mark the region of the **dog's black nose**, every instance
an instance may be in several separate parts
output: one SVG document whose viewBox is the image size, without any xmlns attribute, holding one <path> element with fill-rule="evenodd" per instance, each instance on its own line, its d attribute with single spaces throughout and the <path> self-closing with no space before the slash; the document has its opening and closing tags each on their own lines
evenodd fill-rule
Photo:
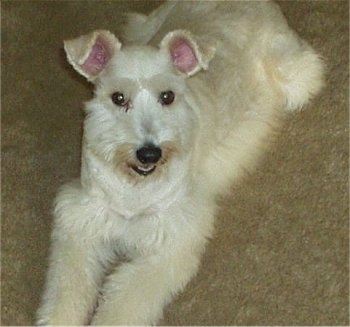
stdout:
<svg viewBox="0 0 350 327">
<path fill-rule="evenodd" d="M 144 164 L 157 163 L 161 157 L 162 153 L 161 149 L 152 144 L 146 144 L 141 148 L 136 151 L 136 155 L 138 160 L 142 163 Z"/>
</svg>

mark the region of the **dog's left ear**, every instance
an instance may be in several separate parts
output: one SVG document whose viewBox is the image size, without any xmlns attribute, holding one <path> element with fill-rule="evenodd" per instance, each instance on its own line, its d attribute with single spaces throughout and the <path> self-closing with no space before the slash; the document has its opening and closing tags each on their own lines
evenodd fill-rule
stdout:
<svg viewBox="0 0 350 327">
<path fill-rule="evenodd" d="M 214 57 L 215 51 L 215 47 L 200 42 L 193 37 L 191 33 L 185 30 L 177 30 L 167 34 L 160 43 L 160 49 L 167 52 L 170 56 L 170 59 L 176 69 L 190 77 L 202 69 L 206 70 L 210 61 Z"/>
</svg>

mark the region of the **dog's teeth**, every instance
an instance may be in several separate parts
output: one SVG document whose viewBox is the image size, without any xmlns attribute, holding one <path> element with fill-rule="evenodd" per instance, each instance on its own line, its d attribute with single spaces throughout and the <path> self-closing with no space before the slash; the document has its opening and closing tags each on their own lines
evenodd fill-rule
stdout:
<svg viewBox="0 0 350 327">
<path fill-rule="evenodd" d="M 147 172 L 148 171 L 152 170 L 153 168 L 153 166 L 149 166 L 151 167 L 137 167 L 139 170 Z"/>
<path fill-rule="evenodd" d="M 142 166 L 133 166 L 132 169 L 137 173 L 140 175 L 146 176 L 150 174 L 155 170 L 156 166 L 157 165 L 149 166 L 146 167 Z"/>
</svg>

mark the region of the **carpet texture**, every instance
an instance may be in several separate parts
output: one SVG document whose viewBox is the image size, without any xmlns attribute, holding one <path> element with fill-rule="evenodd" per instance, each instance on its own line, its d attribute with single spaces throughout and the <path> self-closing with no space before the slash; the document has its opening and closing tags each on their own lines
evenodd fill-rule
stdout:
<svg viewBox="0 0 350 327">
<path fill-rule="evenodd" d="M 238 185 L 234 185 L 228 195 L 221 198 L 215 234 L 208 247 L 197 276 L 166 310 L 162 324 L 167 325 L 349 325 L 349 300 L 348 141 L 349 1 L 288 1 L 279 3 L 291 26 L 322 54 L 327 64 L 327 87 L 304 111 L 289 115 L 281 134 L 273 143 L 259 168 Z M 157 6 L 158 2 L 94 1 L 1 1 L 2 27 L 2 197 L 2 281 L 1 325 L 32 325 L 42 290 L 47 264 L 50 231 L 52 223 L 52 202 L 59 186 L 79 175 L 82 103 L 91 97 L 91 87 L 69 67 L 65 60 L 61 41 L 100 28 L 110 29 L 118 35 L 120 15 L 129 9 L 148 12 Z"/>
</svg>

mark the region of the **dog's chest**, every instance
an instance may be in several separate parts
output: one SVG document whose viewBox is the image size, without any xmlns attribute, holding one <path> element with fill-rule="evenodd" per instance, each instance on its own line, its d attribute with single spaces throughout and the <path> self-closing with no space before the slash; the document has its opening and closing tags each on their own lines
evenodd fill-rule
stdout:
<svg viewBox="0 0 350 327">
<path fill-rule="evenodd" d="M 82 163 L 82 170 L 81 179 L 84 188 L 89 190 L 89 193 L 102 199 L 107 206 L 123 218 L 127 219 L 131 219 L 138 216 L 153 215 L 157 212 L 166 210 L 174 203 L 186 198 L 187 188 L 184 174 L 162 179 L 152 179 L 152 177 L 147 177 L 139 183 L 131 183 L 124 179 L 119 178 L 113 169 L 102 162 L 88 151 L 84 151 Z"/>
<path fill-rule="evenodd" d="M 124 248 L 126 252 L 134 252 L 147 251 L 153 248 L 165 245 L 166 241 L 173 241 L 178 238 L 179 231 L 183 225 L 182 221 L 190 210 L 192 202 L 185 183 L 180 180 L 176 182 L 172 183 L 168 181 L 164 182 L 143 183 L 142 185 L 130 185 L 123 183 L 108 169 L 93 158 L 86 158 L 83 162 L 83 174 L 82 179 L 85 188 L 88 188 L 91 196 L 98 200 L 98 206 L 103 208 L 105 225 L 99 227 L 104 229 L 104 235 L 110 239 L 115 241 Z"/>
<path fill-rule="evenodd" d="M 191 207 L 184 199 L 180 202 L 176 202 L 167 206 L 161 205 L 156 205 L 149 207 L 130 216 L 122 216 L 110 206 L 107 211 L 108 219 L 113 222 L 113 228 L 108 231 L 111 240 L 117 246 L 118 250 L 127 257 L 131 258 L 152 253 L 162 248 L 170 247 L 176 244 L 181 244 L 182 240 L 186 238 L 189 230 L 192 230 L 193 226 L 189 227 L 188 225 L 197 224 L 193 220 L 195 216 Z"/>
</svg>

